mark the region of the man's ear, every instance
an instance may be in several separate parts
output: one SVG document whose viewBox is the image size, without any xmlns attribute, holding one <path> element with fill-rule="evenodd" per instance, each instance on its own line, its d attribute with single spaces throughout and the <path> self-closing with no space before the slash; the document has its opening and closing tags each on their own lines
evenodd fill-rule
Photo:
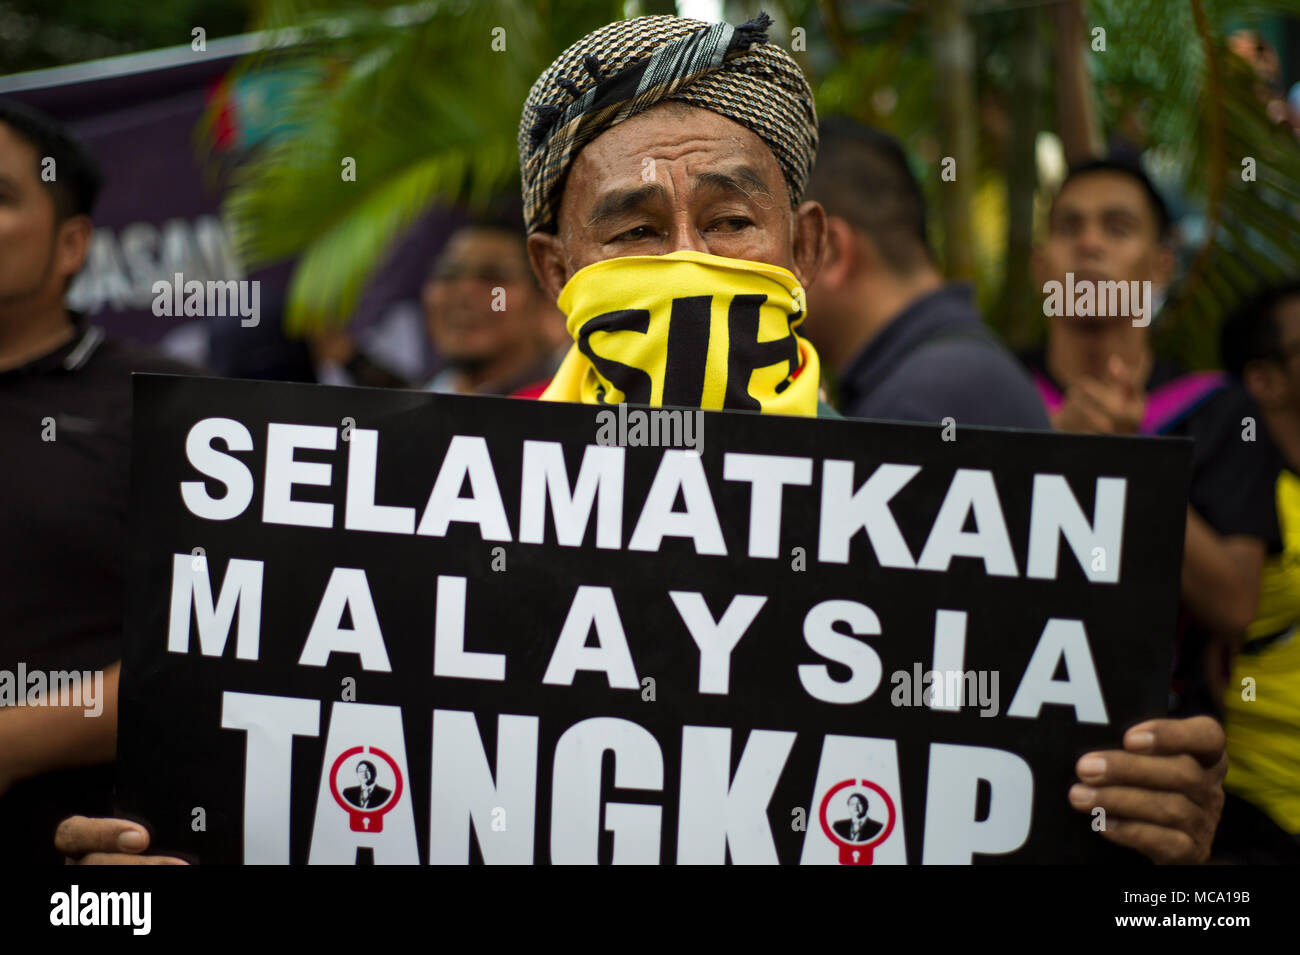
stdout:
<svg viewBox="0 0 1300 955">
<path fill-rule="evenodd" d="M 802 203 L 794 210 L 792 225 L 792 248 L 793 270 L 801 285 L 807 288 L 814 282 L 823 264 L 826 252 L 827 234 L 827 218 L 824 208 L 817 202 L 809 200 Z"/>
<path fill-rule="evenodd" d="M 78 215 L 69 218 L 59 225 L 56 240 L 56 273 L 65 281 L 70 281 L 81 269 L 85 261 L 93 231 L 93 222 L 88 216 Z"/>
<path fill-rule="evenodd" d="M 848 221 L 838 216 L 828 215 L 826 251 L 817 281 L 820 286 L 831 291 L 842 291 L 850 282 L 861 265 L 862 252 L 855 229 Z"/>
<path fill-rule="evenodd" d="M 569 278 L 567 261 L 559 236 L 543 232 L 535 232 L 527 237 L 527 251 L 533 271 L 543 291 L 552 303 L 557 301 L 560 293 Z"/>
</svg>

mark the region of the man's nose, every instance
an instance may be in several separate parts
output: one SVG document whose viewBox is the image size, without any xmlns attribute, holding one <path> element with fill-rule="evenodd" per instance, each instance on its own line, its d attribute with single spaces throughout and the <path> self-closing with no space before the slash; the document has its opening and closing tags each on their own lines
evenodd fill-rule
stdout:
<svg viewBox="0 0 1300 955">
<path fill-rule="evenodd" d="M 707 254 L 708 249 L 702 237 L 690 219 L 682 217 L 674 220 L 671 235 L 668 252 L 684 251 L 688 250 Z"/>
<path fill-rule="evenodd" d="M 1081 229 L 1076 240 L 1076 248 L 1081 258 L 1096 259 L 1104 255 L 1107 247 L 1104 233 L 1100 224 L 1089 224 Z"/>
</svg>

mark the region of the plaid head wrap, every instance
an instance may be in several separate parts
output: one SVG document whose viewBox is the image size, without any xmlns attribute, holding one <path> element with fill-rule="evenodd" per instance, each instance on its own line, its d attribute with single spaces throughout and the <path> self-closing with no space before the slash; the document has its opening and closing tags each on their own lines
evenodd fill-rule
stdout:
<svg viewBox="0 0 1300 955">
<path fill-rule="evenodd" d="M 782 169 L 793 204 L 801 198 L 817 146 L 817 120 L 811 90 L 799 66 L 787 53 L 766 41 L 770 17 L 763 14 L 737 27 L 669 16 L 649 16 L 614 22 L 585 36 L 557 58 L 538 79 L 527 96 L 518 136 L 527 232 L 553 231 L 566 174 L 582 147 L 613 126 L 667 99 L 705 108 L 748 127 L 768 145 Z"/>
</svg>

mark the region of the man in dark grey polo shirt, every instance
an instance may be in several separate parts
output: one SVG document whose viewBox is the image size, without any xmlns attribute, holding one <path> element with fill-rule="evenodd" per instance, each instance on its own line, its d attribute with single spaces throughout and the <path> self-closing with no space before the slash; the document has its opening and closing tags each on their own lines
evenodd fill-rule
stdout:
<svg viewBox="0 0 1300 955">
<path fill-rule="evenodd" d="M 821 144 L 806 196 L 823 204 L 828 215 L 828 249 L 821 273 L 809 290 L 809 316 L 804 328 L 827 366 L 839 376 L 839 411 L 853 417 L 937 423 L 948 417 L 967 425 L 1048 429 L 1050 424 L 1028 374 L 983 324 L 967 284 L 945 284 L 927 247 L 925 202 L 899 145 L 885 134 L 837 116 L 821 123 Z"/>
<path fill-rule="evenodd" d="M 130 436 L 131 371 L 185 373 L 187 366 L 111 340 L 64 307 L 66 287 L 83 263 L 92 229 L 90 216 L 100 183 L 94 161 L 50 119 L 0 100 L 0 748 L 0 859 L 7 863 L 61 861 L 50 842 L 57 820 L 71 812 L 109 811 L 116 728 L 117 662 L 121 658 Z"/>
</svg>

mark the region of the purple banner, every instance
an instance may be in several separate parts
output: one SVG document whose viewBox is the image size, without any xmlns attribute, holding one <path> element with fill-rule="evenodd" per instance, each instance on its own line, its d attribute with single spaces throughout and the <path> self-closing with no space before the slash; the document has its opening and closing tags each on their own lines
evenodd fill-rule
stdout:
<svg viewBox="0 0 1300 955">
<path fill-rule="evenodd" d="M 245 74 L 232 82 L 228 76 L 237 59 L 255 49 L 255 36 L 212 41 L 206 53 L 181 47 L 1 78 L 0 95 L 36 107 L 63 121 L 87 144 L 102 166 L 106 181 L 95 212 L 95 231 L 85 266 L 69 290 L 68 305 L 117 336 L 150 343 L 218 372 L 246 377 L 309 379 L 315 377 L 303 343 L 286 341 L 282 332 L 284 297 L 292 271 L 292 261 L 246 274 L 234 253 L 230 233 L 221 216 L 222 177 L 204 167 L 204 147 L 195 132 L 213 98 L 222 106 L 217 126 L 219 147 L 234 159 L 274 130 L 274 103 L 291 75 L 282 70 Z M 440 213 L 421 220 L 396 246 L 363 297 L 351 324 L 359 338 L 392 338 L 388 326 L 399 327 L 403 347 L 396 350 L 412 379 L 427 374 L 435 362 L 423 334 L 418 291 L 433 256 L 457 221 Z M 245 279 L 258 282 L 258 318 L 206 317 L 155 313 L 153 283 L 214 283 Z M 179 287 L 165 296 L 170 302 L 181 295 Z"/>
</svg>

